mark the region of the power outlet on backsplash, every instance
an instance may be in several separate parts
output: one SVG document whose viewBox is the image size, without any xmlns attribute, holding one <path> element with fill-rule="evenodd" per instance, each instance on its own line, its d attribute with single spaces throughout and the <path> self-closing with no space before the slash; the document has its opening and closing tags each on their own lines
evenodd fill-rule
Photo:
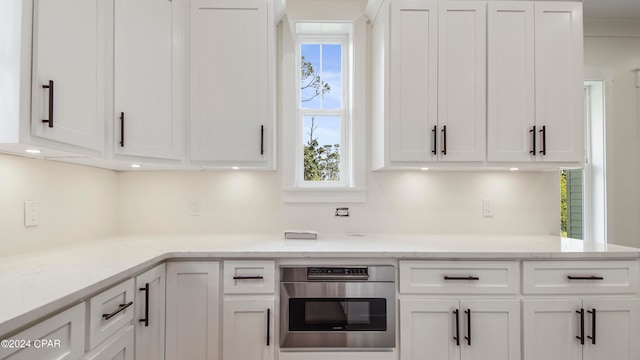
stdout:
<svg viewBox="0 0 640 360">
<path fill-rule="evenodd" d="M 341 208 L 336 208 L 335 212 L 335 216 L 338 217 L 349 217 L 349 208 L 343 207 L 339 207 Z"/>
</svg>

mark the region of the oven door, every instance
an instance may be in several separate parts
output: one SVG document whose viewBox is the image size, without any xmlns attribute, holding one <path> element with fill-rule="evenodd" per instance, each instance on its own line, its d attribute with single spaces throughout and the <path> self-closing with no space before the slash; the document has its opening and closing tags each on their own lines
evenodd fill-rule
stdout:
<svg viewBox="0 0 640 360">
<path fill-rule="evenodd" d="M 281 348 L 395 348 L 395 288 L 393 283 L 359 282 L 299 282 L 297 283 L 281 283 L 281 295 L 280 344 Z"/>
</svg>

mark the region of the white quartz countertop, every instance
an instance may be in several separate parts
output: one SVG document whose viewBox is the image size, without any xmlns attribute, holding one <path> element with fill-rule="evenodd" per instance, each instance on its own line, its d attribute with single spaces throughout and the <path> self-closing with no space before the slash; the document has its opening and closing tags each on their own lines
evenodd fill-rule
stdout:
<svg viewBox="0 0 640 360">
<path fill-rule="evenodd" d="M 86 299 L 107 287 L 136 274 L 158 263 L 175 258 L 274 258 L 317 258 L 324 263 L 334 258 L 459 259 L 631 259 L 640 257 L 640 249 L 611 245 L 591 243 L 553 236 L 491 235 L 375 235 L 354 236 L 321 234 L 317 240 L 285 240 L 282 235 L 190 234 L 146 235 L 109 238 L 7 257 L 0 258 L 0 335 L 10 333 L 45 317 L 54 312 Z"/>
</svg>

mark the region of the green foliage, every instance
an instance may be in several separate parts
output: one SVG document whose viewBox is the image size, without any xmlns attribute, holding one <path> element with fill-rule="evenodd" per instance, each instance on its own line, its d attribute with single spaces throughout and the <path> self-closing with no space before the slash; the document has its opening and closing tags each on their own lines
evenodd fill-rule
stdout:
<svg viewBox="0 0 640 360">
<path fill-rule="evenodd" d="M 566 170 L 561 170 L 560 175 L 560 183 L 561 201 L 560 205 L 561 209 L 561 232 L 562 236 L 567 236 L 567 230 L 568 232 L 567 223 L 567 217 L 568 213 L 567 206 L 567 174 Z"/>
<path fill-rule="evenodd" d="M 313 99 L 318 96 L 322 96 L 326 93 L 329 93 L 331 89 L 329 84 L 323 81 L 320 76 L 316 74 L 315 70 L 311 62 L 305 60 L 305 56 L 301 56 L 301 90 L 309 88 L 314 89 L 314 94 L 310 97 L 305 99 L 301 99 L 301 102 L 307 102 Z"/>
<path fill-rule="evenodd" d="M 340 181 L 340 172 L 339 165 L 340 161 L 339 144 L 320 146 L 316 138 L 314 138 L 314 131 L 316 130 L 315 119 L 312 117 L 311 128 L 308 134 L 309 138 L 304 147 L 304 181 Z"/>
</svg>

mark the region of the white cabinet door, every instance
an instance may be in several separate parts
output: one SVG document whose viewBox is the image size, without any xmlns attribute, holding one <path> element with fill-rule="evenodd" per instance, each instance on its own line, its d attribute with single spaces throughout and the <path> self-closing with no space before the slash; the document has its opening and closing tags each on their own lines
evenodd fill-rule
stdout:
<svg viewBox="0 0 640 360">
<path fill-rule="evenodd" d="M 441 160 L 450 161 L 481 161 L 485 160 L 486 126 L 486 2 L 460 1 L 448 2 L 439 3 L 438 50 L 438 126 L 440 142 L 438 153 Z"/>
<path fill-rule="evenodd" d="M 63 143 L 94 150 L 102 151 L 104 146 L 105 52 L 105 33 L 104 0 L 34 0 L 33 43 L 32 105 L 31 131 L 32 135 Z"/>
<path fill-rule="evenodd" d="M 580 299 L 565 300 L 556 299 L 552 300 L 523 300 L 523 324 L 524 360 L 582 360 L 582 346 L 577 336 L 581 335 L 579 311 L 582 303 Z"/>
<path fill-rule="evenodd" d="M 461 300 L 461 329 L 465 329 L 461 344 L 461 360 L 483 359 L 500 360 L 521 360 L 520 331 L 520 308 L 518 300 L 493 300 Z"/>
<path fill-rule="evenodd" d="M 460 358 L 460 348 L 454 339 L 457 333 L 462 336 L 463 332 L 456 326 L 454 310 L 458 310 L 458 300 L 413 300 L 401 299 L 400 304 L 400 348 L 401 360 L 451 360 Z M 457 313 L 460 321 L 462 319 L 461 314 Z M 459 339 L 461 345 L 463 339 Z"/>
<path fill-rule="evenodd" d="M 536 124 L 540 143 L 538 152 L 544 161 L 568 161 L 581 162 L 584 158 L 583 71 L 583 47 L 582 2 L 535 2 L 535 56 L 536 88 L 535 92 L 536 106 Z"/>
<path fill-rule="evenodd" d="M 272 146 L 268 141 L 274 130 L 271 124 L 273 113 L 270 103 L 270 89 L 269 78 L 272 65 L 268 48 L 273 45 L 272 32 L 266 0 L 194 0 L 191 9 L 191 92 L 191 160 L 233 165 L 266 165 Z"/>
<path fill-rule="evenodd" d="M 228 360 L 273 360 L 275 355 L 274 346 L 274 317 L 275 299 L 245 299 L 237 298 L 225 299 L 223 306 L 223 324 L 224 328 L 223 337 L 223 359 Z"/>
<path fill-rule="evenodd" d="M 640 300 L 636 299 L 585 299 L 582 304 L 585 311 L 585 336 L 589 337 L 585 339 L 584 352 L 584 360 L 625 360 L 640 359 L 640 343 L 637 338 L 640 333 Z M 595 320 L 593 312 L 595 308 Z"/>
<path fill-rule="evenodd" d="M 134 323 L 135 329 L 135 347 L 136 359 L 164 359 L 165 340 L 165 285 L 166 265 L 162 264 L 136 277 L 136 290 Z"/>
<path fill-rule="evenodd" d="M 115 0 L 114 33 L 114 117 L 113 121 L 114 137 L 114 153 L 119 154 L 174 159 L 181 159 L 183 152 L 183 128 L 184 116 L 183 112 L 182 51 L 182 1 L 154 0 Z"/>
<path fill-rule="evenodd" d="M 533 142 L 537 140 L 538 134 L 533 128 L 535 124 L 534 71 L 534 3 L 525 1 L 499 1 L 488 3 L 488 133 L 487 144 L 488 148 L 487 161 L 530 161 L 536 158 L 537 152 L 533 152 Z"/>
<path fill-rule="evenodd" d="M 391 79 L 390 83 L 389 156 L 390 161 L 431 161 L 437 159 L 435 137 L 437 133 L 437 110 L 438 59 L 437 55 L 438 31 L 438 22 L 437 1 L 430 2 L 410 0 L 391 1 L 391 34 L 390 65 Z"/>
<path fill-rule="evenodd" d="M 110 339 L 100 348 L 88 354 L 84 358 L 84 360 L 134 360 L 134 327 L 130 326 L 127 330 L 117 335 Z"/>
<path fill-rule="evenodd" d="M 166 360 L 217 360 L 219 356 L 219 323 L 220 271 L 218 262 L 171 262 L 167 264 L 166 315 Z"/>
</svg>

